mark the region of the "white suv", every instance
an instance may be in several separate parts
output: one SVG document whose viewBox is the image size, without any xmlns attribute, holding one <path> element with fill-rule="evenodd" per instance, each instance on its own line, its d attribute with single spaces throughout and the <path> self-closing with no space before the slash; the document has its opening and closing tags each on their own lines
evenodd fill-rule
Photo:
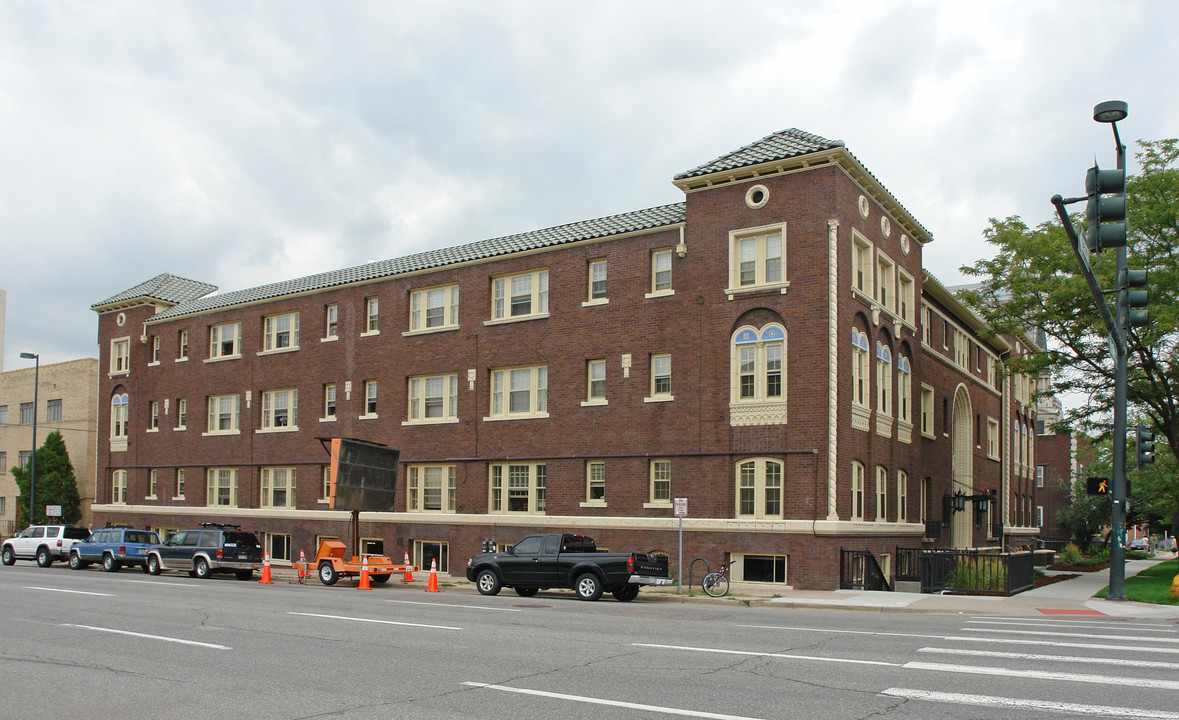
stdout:
<svg viewBox="0 0 1179 720">
<path fill-rule="evenodd" d="M 0 556 L 3 565 L 12 566 L 17 559 L 35 559 L 40 567 L 48 567 L 56 560 L 67 560 L 70 549 L 74 543 L 86 540 L 91 533 L 87 528 L 70 525 L 34 525 L 27 528 L 21 535 L 4 541 Z"/>
</svg>

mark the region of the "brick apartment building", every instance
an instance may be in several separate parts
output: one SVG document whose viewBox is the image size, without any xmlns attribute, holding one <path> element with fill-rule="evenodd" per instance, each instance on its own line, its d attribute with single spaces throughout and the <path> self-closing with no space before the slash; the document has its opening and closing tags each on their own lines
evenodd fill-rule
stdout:
<svg viewBox="0 0 1179 720">
<path fill-rule="evenodd" d="M 676 566 L 677 527 L 672 499 L 687 498 L 683 558 L 735 559 L 734 578 L 820 589 L 838 585 L 840 547 L 872 550 L 887 572 L 896 547 L 1015 545 L 1038 531 L 1032 526 L 1035 415 L 1029 379 L 1000 372 L 1004 358 L 1037 350 L 1026 338 L 992 338 L 976 315 L 922 268 L 922 249 L 933 238 L 840 142 L 788 129 L 676 176 L 682 202 L 219 294 L 209 285 L 165 274 L 95 304 L 101 355 L 97 518 L 169 530 L 205 520 L 236 522 L 261 533 L 277 562 L 314 548 L 320 536 L 346 536 L 349 513 L 327 509 L 323 437 L 354 437 L 401 450 L 397 512 L 361 514 L 361 536 L 458 575 L 486 537 L 508 543 L 529 532 L 558 530 L 591 533 L 604 548 L 669 551 Z"/>
<path fill-rule="evenodd" d="M 41 365 L 37 374 L 33 365 L 0 373 L 0 535 L 7 537 L 23 529 L 16 527 L 18 488 L 10 469 L 27 466 L 33 447 L 34 379 L 38 374 L 36 396 L 37 446 L 41 446 L 49 432 L 57 431 L 61 433 L 74 468 L 81 505 L 83 524 L 92 518 L 91 507 L 95 497 L 95 470 L 97 407 L 97 393 L 99 389 L 98 358 L 86 358 L 71 361 Z M 43 511 L 43 503 L 37 502 Z"/>
</svg>

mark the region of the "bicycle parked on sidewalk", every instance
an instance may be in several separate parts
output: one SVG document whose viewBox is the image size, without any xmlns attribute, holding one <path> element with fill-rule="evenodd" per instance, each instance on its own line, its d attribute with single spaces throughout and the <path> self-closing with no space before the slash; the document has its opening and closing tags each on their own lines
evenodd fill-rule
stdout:
<svg viewBox="0 0 1179 720">
<path fill-rule="evenodd" d="M 712 597 L 722 597 L 727 594 L 729 587 L 729 571 L 734 561 L 722 565 L 719 571 L 707 573 L 702 580 L 702 587 L 705 593 Z"/>
</svg>

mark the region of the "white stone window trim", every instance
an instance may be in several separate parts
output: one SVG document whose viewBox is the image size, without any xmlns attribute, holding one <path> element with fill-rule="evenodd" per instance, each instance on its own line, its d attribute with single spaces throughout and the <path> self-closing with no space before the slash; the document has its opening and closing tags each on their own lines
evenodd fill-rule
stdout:
<svg viewBox="0 0 1179 720">
<path fill-rule="evenodd" d="M 410 330 L 400 333 L 404 337 L 426 335 L 456 331 L 461 329 L 461 325 L 455 325 L 453 326 L 447 326 L 423 329 L 419 330 Z"/>
<path fill-rule="evenodd" d="M 581 307 L 587 307 L 600 306 L 609 304 L 609 300 L 608 296 L 603 298 L 598 298 L 590 300 L 584 301 L 581 303 Z"/>
<path fill-rule="evenodd" d="M 486 326 L 500 325 L 550 318 L 550 313 L 548 312 L 526 315 L 509 318 L 487 320 L 482 323 Z"/>
<path fill-rule="evenodd" d="M 602 399 L 586 400 L 581 401 L 580 404 L 581 407 L 596 407 L 607 406 L 609 403 L 607 399 L 603 398 Z"/>
<path fill-rule="evenodd" d="M 730 230 L 728 240 L 728 286 L 724 291 L 729 300 L 733 300 L 735 295 L 776 290 L 785 295 L 791 283 L 787 278 L 786 235 L 786 222 L 760 226 Z M 777 231 L 780 238 L 780 246 L 781 280 L 774 282 L 755 282 L 750 285 L 739 285 L 740 271 L 739 244 L 741 240 L 753 236 L 764 237 Z M 755 261 L 756 268 L 755 275 L 763 269 L 764 258 L 761 254 L 764 250 L 764 242 L 759 242 L 757 248 L 759 254 Z"/>
<path fill-rule="evenodd" d="M 649 299 L 673 296 L 675 293 L 675 289 L 668 289 L 645 293 L 644 298 Z"/>
</svg>

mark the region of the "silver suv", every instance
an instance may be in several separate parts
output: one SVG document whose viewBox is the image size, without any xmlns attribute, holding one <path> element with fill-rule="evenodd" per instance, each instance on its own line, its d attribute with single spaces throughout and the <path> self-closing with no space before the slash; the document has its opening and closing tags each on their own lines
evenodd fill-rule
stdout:
<svg viewBox="0 0 1179 720">
<path fill-rule="evenodd" d="M 0 556 L 3 565 L 12 566 L 17 559 L 35 560 L 40 567 L 48 567 L 56 560 L 64 560 L 68 558 L 69 552 L 74 543 L 86 540 L 91 533 L 87 528 L 71 525 L 32 525 L 18 536 L 4 541 Z"/>
</svg>

